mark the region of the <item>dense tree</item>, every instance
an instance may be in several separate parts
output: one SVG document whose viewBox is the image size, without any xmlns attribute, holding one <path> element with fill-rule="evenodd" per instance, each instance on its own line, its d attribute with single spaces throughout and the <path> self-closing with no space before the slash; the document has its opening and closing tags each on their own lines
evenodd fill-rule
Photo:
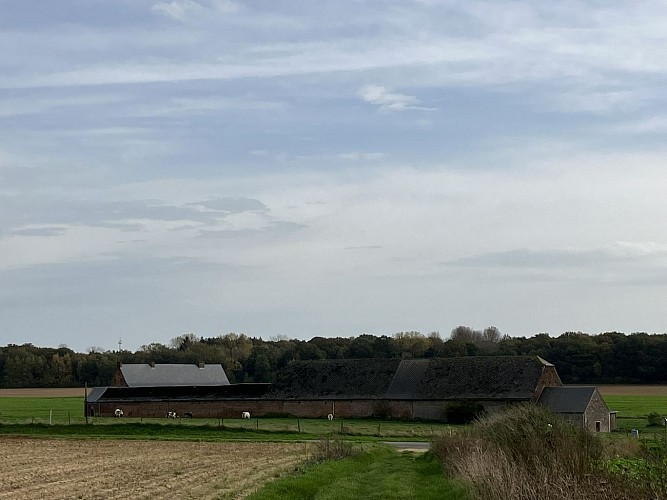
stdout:
<svg viewBox="0 0 667 500">
<path fill-rule="evenodd" d="M 580 332 L 567 332 L 555 338 L 541 332 L 530 338 L 502 336 L 495 326 L 478 332 L 464 325 L 453 329 L 450 340 L 444 341 L 436 331 L 426 335 L 415 331 L 399 332 L 391 337 L 364 334 L 357 337 L 313 338 L 307 341 L 282 337 L 265 340 L 234 333 L 208 338 L 199 338 L 191 333 L 174 338 L 169 345 L 153 343 L 142 346 L 138 351 L 105 351 L 99 348 L 90 348 L 87 353 L 77 353 L 66 347 L 44 348 L 29 344 L 0 346 L 0 387 L 56 387 L 109 384 L 118 362 L 131 363 L 222 363 L 231 382 L 272 382 L 278 370 L 295 360 L 362 358 L 405 358 L 489 355 L 537 355 L 555 364 L 564 383 L 667 383 L 667 334 L 659 334 L 606 332 L 598 335 L 590 335 Z"/>
</svg>

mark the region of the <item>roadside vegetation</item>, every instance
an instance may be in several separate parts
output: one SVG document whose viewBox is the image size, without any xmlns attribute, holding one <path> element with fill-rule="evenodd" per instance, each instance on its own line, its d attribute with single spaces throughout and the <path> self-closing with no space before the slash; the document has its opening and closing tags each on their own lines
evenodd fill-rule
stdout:
<svg viewBox="0 0 667 500">
<path fill-rule="evenodd" d="M 455 435 L 436 439 L 433 445 L 433 452 L 442 462 L 445 470 L 448 474 L 465 482 L 475 499 L 484 500 L 567 500 L 574 498 L 593 500 L 650 500 L 667 497 L 667 463 L 665 455 L 665 442 L 660 440 L 632 440 L 621 437 L 602 441 L 599 436 L 575 428 L 549 412 L 534 405 L 515 406 L 502 413 L 485 417 Z"/>
</svg>

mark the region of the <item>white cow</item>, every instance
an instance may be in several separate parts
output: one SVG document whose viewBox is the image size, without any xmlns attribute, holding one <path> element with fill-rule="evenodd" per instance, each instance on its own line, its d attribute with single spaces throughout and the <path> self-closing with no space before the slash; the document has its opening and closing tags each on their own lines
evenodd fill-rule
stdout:
<svg viewBox="0 0 667 500">
<path fill-rule="evenodd" d="M 242 412 L 242 419 L 250 419 L 250 413 L 246 411 Z"/>
<path fill-rule="evenodd" d="M 176 419 L 178 418 L 177 413 L 178 412 L 173 411 L 169 411 L 166 416 L 166 418 L 171 418 Z"/>
<path fill-rule="evenodd" d="M 334 415 L 330 413 L 327 417 L 329 421 L 332 421 L 334 419 Z"/>
<path fill-rule="evenodd" d="M 116 410 L 115 408 L 114 415 L 115 417 L 119 418 L 123 416 L 123 410 L 119 408 L 117 408 Z"/>
</svg>

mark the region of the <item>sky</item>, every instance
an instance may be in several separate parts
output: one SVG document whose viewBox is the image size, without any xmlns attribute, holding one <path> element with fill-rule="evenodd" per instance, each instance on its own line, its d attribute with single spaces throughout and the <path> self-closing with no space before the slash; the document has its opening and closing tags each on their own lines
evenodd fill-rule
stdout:
<svg viewBox="0 0 667 500">
<path fill-rule="evenodd" d="M 457 324 L 480 329 L 492 325 L 512 337 L 577 331 L 666 332 L 667 298 L 667 4 L 659 1 L 401 1 L 69 0 L 0 0 L 0 344 L 66 345 L 81 352 L 91 347 L 135 349 L 187 333 L 208 337 L 234 332 L 252 336 L 301 338 L 439 331 L 445 338 Z"/>
</svg>

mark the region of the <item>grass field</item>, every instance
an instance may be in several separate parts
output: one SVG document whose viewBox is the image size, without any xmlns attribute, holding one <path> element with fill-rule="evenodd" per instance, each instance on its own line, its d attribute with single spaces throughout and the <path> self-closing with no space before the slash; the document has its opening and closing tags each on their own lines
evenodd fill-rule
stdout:
<svg viewBox="0 0 667 500">
<path fill-rule="evenodd" d="M 352 436 L 374 436 L 380 438 L 427 440 L 435 436 L 451 433 L 452 426 L 440 423 L 431 423 L 388 421 L 369 419 L 356 419 L 352 420 L 338 419 L 331 422 L 325 419 L 268 418 L 250 419 L 185 419 L 169 420 L 162 418 L 124 418 L 120 419 L 96 417 L 88 419 L 95 427 L 106 426 L 124 426 L 142 424 L 159 425 L 161 430 L 170 427 L 184 428 L 189 427 L 193 428 L 189 435 L 196 436 L 196 428 L 206 427 L 233 430 L 259 430 L 264 432 L 306 434 L 316 436 L 331 433 L 342 433 Z M 0 397 L 0 424 L 49 424 L 68 425 L 81 424 L 85 422 L 82 397 L 36 397 L 14 396 L 12 397 Z M 175 433 L 181 435 L 188 434 L 184 429 Z M 98 431 L 100 435 L 106 435 L 104 431 Z M 132 431 L 137 432 L 138 427 Z M 206 435 L 205 428 L 202 432 Z"/>
<path fill-rule="evenodd" d="M 430 453 L 424 454 L 402 453 L 383 448 L 379 448 L 355 457 L 351 457 L 336 461 L 331 461 L 309 468 L 302 472 L 268 484 L 257 493 L 249 497 L 250 500 L 300 500 L 305 498 L 317 500 L 357 499 L 408 500 L 464 500 L 470 497 L 463 488 L 443 475 L 441 463 Z"/>
</svg>

